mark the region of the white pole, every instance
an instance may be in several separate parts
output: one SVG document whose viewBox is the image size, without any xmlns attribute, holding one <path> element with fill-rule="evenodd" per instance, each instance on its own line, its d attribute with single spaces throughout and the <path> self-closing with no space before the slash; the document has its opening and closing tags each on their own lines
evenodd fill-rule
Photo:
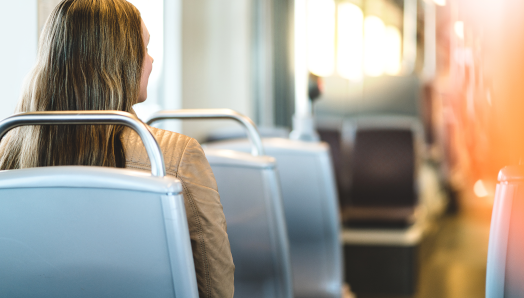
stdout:
<svg viewBox="0 0 524 298">
<path fill-rule="evenodd" d="M 182 108 L 182 0 L 164 0 L 164 59 L 162 85 L 162 93 L 163 101 L 161 104 L 163 109 L 170 110 Z M 181 132 L 181 123 L 170 121 L 165 124 L 164 128 L 172 131 Z"/>
<path fill-rule="evenodd" d="M 308 95 L 308 79 L 307 56 L 307 0 L 295 0 L 294 9 L 294 65 L 295 71 L 294 75 L 295 83 L 295 116 L 301 117 L 311 115 L 311 110 Z"/>
<path fill-rule="evenodd" d="M 312 108 L 308 93 L 308 76 L 309 74 L 307 64 L 307 0 L 294 0 L 294 63 L 295 95 L 295 113 L 293 119 L 293 130 L 290 135 L 290 139 L 294 139 L 308 141 L 318 141 L 318 136 L 314 129 L 314 124 L 312 114 Z"/>
</svg>

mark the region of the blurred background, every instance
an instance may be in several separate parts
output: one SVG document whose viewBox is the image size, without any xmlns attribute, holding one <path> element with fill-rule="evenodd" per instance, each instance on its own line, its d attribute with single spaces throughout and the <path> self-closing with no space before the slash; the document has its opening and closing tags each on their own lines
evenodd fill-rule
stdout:
<svg viewBox="0 0 524 298">
<path fill-rule="evenodd" d="M 188 108 L 232 108 L 252 118 L 265 136 L 283 136 L 296 129 L 302 119 L 310 120 L 319 138 L 330 145 L 336 174 L 344 231 L 345 279 L 357 297 L 484 297 L 487 252 L 491 213 L 498 173 L 504 166 L 522 164 L 524 155 L 524 82 L 524 17 L 524 1 L 514 0 L 131 0 L 141 13 L 151 35 L 149 52 L 155 60 L 146 102 L 135 106 L 136 113 L 144 119 L 158 110 Z M 0 119 L 11 115 L 18 99 L 23 80 L 35 62 L 39 33 L 57 0 L 1 0 L 0 19 L 1 45 L 0 82 Z M 222 121 L 168 123 L 164 127 L 189 135 L 202 142 L 237 136 L 236 126 Z M 394 196 L 395 187 L 389 188 L 388 179 L 411 177 L 415 191 L 403 196 L 403 201 L 394 206 L 377 201 L 371 205 L 361 204 L 357 199 L 369 176 L 376 172 L 380 177 L 369 186 L 377 191 L 377 196 Z M 402 252 L 382 251 L 373 256 L 361 250 L 398 246 L 378 244 L 394 231 L 411 240 L 408 228 L 420 213 L 412 202 L 426 199 L 431 220 L 413 241 L 400 245 Z M 380 132 L 366 135 L 370 127 L 406 128 L 411 134 Z M 358 240 L 362 231 L 372 231 L 378 242 Z M 402 148 L 403 137 L 415 145 Z M 380 262 L 389 264 L 378 272 L 369 269 L 381 267 Z M 407 163 L 411 172 L 401 170 Z M 357 177 L 356 172 L 361 170 L 366 173 Z"/>
</svg>

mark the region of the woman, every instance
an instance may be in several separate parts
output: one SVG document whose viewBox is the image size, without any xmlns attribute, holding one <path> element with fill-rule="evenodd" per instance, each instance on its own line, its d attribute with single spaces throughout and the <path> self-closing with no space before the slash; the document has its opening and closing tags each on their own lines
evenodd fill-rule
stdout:
<svg viewBox="0 0 524 298">
<path fill-rule="evenodd" d="M 132 105 L 147 99 L 147 82 L 152 69 L 153 58 L 147 53 L 149 34 L 136 7 L 124 0 L 63 0 L 54 10 L 49 18 L 41 35 L 37 64 L 29 76 L 16 112 L 79 110 L 116 110 L 132 112 Z M 226 231 L 226 223 L 213 173 L 198 142 L 181 134 L 150 128 L 164 154 L 167 173 L 181 180 L 183 189 L 200 297 L 232 297 L 234 267 Z M 5 136 L 0 146 L 0 170 L 45 166 L 66 165 L 80 165 L 122 167 L 150 170 L 150 164 L 141 141 L 135 132 L 122 126 L 80 125 L 62 125 L 58 126 L 28 126 L 15 129 Z"/>
</svg>

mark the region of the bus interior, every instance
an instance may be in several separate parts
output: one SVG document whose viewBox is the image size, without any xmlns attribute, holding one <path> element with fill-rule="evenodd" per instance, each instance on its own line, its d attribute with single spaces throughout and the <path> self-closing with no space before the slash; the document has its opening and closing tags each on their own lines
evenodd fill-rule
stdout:
<svg viewBox="0 0 524 298">
<path fill-rule="evenodd" d="M 14 114 L 24 80 L 36 63 L 39 37 L 46 21 L 60 0 L 0 0 L 0 91 L 0 139 L 10 130 L 23 125 L 76 124 L 117 124 L 129 126 L 139 134 L 150 158 L 151 172 L 142 176 L 129 170 L 74 166 L 0 171 L 0 297 L 198 297 L 182 197 L 182 185 L 176 180 L 168 183 L 162 153 L 147 126 L 181 133 L 198 140 L 216 177 L 235 266 L 235 297 L 322 298 L 437 298 L 524 297 L 523 219 L 524 145 L 524 0 L 127 0 L 137 7 L 151 35 L 149 53 L 154 59 L 146 101 L 132 106 L 136 114 L 90 111 Z M 107 247 L 102 257 L 96 247 Z"/>
</svg>

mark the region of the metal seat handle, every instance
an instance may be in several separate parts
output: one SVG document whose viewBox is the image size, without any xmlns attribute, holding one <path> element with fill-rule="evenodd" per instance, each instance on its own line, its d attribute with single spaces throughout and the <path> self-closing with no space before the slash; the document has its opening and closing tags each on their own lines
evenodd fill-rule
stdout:
<svg viewBox="0 0 524 298">
<path fill-rule="evenodd" d="M 162 152 L 157 142 L 145 124 L 140 121 L 137 117 L 129 113 L 120 111 L 54 111 L 50 112 L 30 112 L 17 114 L 4 119 L 0 123 L 0 141 L 7 132 L 14 128 L 29 125 L 90 125 L 124 125 L 136 131 L 142 140 L 151 163 L 151 171 L 153 176 L 160 177 L 164 177 L 166 173 Z"/>
<path fill-rule="evenodd" d="M 161 120 L 174 119 L 232 119 L 243 125 L 252 144 L 252 155 L 257 156 L 264 155 L 262 141 L 256 126 L 250 118 L 230 109 L 182 109 L 180 110 L 167 110 L 154 113 L 147 122 L 148 125 Z"/>
</svg>

